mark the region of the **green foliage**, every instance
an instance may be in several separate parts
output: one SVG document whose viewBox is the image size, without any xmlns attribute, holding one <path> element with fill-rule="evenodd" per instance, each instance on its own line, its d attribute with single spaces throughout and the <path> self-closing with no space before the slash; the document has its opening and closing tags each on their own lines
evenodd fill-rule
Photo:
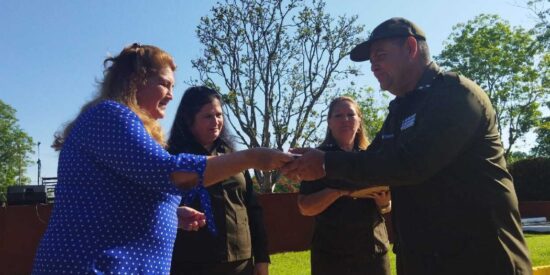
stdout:
<svg viewBox="0 0 550 275">
<path fill-rule="evenodd" d="M 285 146 L 296 147 L 315 145 L 318 141 L 317 130 L 323 122 L 326 95 L 330 94 L 334 96 L 337 92 L 336 83 L 358 73 L 355 68 L 341 68 L 340 64 L 352 48 L 360 41 L 359 36 L 363 31 L 363 27 L 357 24 L 357 16 L 335 18 L 325 12 L 325 3 L 321 1 L 289 0 L 225 0 L 217 3 L 211 10 L 211 14 L 202 18 L 196 30 L 197 35 L 204 49 L 203 56 L 192 61 L 192 65 L 199 72 L 200 80 L 195 81 L 209 84 L 218 83 L 220 92 L 224 95 L 228 123 L 233 129 L 240 142 L 247 147 L 269 147 L 281 149 Z M 269 192 L 272 183 L 277 181 L 279 174 L 254 171 L 263 192 Z"/>
<path fill-rule="evenodd" d="M 546 116 L 542 121 L 535 131 L 537 135 L 537 144 L 531 151 L 532 154 L 537 157 L 543 157 L 550 158 L 550 116 Z M 550 100 L 546 104 L 548 110 L 550 110 Z"/>
<path fill-rule="evenodd" d="M 537 134 L 537 144 L 532 150 L 532 154 L 535 155 L 533 156 L 550 158 L 550 117 L 546 117 L 541 125 L 535 131 Z"/>
<path fill-rule="evenodd" d="M 516 192 L 519 200 L 522 201 L 550 201 L 550 158 L 533 158 L 529 159 L 520 160 L 509 165 L 509 170 L 513 177 Z"/>
<path fill-rule="evenodd" d="M 523 160 L 532 158 L 533 156 L 527 153 L 523 152 L 516 151 L 512 151 L 509 156 L 507 160 L 508 165 L 510 165 L 518 161 L 522 161 Z"/>
<path fill-rule="evenodd" d="M 527 31 L 519 27 L 511 27 L 508 22 L 503 20 L 496 15 L 480 15 L 470 21 L 454 26 L 453 30 L 440 55 L 435 58 L 442 66 L 462 74 L 478 83 L 490 97 L 496 112 L 499 131 L 507 133 L 507 142 L 504 155 L 508 158 L 511 152 L 512 146 L 528 132 L 539 124 L 541 117 L 540 102 L 548 98 L 549 91 L 548 78 L 548 55 L 543 46 L 536 38 L 533 31 Z"/>
<path fill-rule="evenodd" d="M 10 106 L 0 100 L 0 201 L 5 201 L 7 186 L 18 184 L 22 184 L 30 182 L 29 178 L 24 176 L 26 169 L 30 163 L 28 154 L 33 153 L 33 139 L 20 129 L 18 125 L 18 121 L 15 115 L 16 111 Z"/>
<path fill-rule="evenodd" d="M 537 22 L 534 28 L 534 32 L 537 36 L 538 41 L 544 45 L 546 49 L 550 49 L 550 7 L 544 5 L 550 3 L 548 0 L 528 0 L 527 3 L 528 7 L 535 16 L 537 21 Z"/>
<path fill-rule="evenodd" d="M 272 192 L 275 193 L 287 193 L 298 192 L 300 188 L 300 182 L 295 182 L 283 176 L 281 176 L 276 183 L 272 187 Z"/>
</svg>

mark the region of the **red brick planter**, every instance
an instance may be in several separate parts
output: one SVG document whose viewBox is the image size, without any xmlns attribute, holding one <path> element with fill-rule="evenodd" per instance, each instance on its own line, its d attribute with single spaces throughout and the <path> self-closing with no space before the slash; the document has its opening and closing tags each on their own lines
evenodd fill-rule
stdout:
<svg viewBox="0 0 550 275">
<path fill-rule="evenodd" d="M 46 224 L 50 216 L 52 205 L 48 204 L 35 205 L 0 207 L 0 274 L 26 274 L 30 273 L 36 248 L 41 237 L 46 228 Z M 296 203 L 297 193 L 286 193 L 284 194 L 264 194 L 259 197 L 260 202 L 264 209 L 264 216 L 269 238 L 269 249 L 270 253 L 289 251 L 300 251 L 308 249 L 313 228 L 313 217 L 303 217 L 299 212 Z M 539 202 L 521 202 L 519 206 L 522 217 L 538 217 L 542 216 L 550 219 L 550 201 L 543 201 Z M 390 217 L 386 215 L 387 223 L 391 222 Z M 391 229 L 390 223 L 387 228 Z"/>
</svg>

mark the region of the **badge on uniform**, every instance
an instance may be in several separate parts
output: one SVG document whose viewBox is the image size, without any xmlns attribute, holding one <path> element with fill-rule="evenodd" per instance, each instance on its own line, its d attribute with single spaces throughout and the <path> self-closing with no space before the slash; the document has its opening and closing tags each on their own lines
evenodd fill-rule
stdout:
<svg viewBox="0 0 550 275">
<path fill-rule="evenodd" d="M 400 129 L 402 131 L 413 126 L 414 126 L 415 122 L 416 114 L 414 114 L 404 119 L 402 122 Z"/>
</svg>

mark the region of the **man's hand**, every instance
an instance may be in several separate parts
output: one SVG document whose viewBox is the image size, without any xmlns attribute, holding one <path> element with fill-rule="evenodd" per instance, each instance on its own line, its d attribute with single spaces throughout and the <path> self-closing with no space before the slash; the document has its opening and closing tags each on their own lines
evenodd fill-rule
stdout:
<svg viewBox="0 0 550 275">
<path fill-rule="evenodd" d="M 320 150 L 309 148 L 294 148 L 289 151 L 292 153 L 301 155 L 300 157 L 282 167 L 281 171 L 283 175 L 294 181 L 311 180 L 315 180 L 321 178 L 325 176 L 324 161 L 325 153 Z"/>
<path fill-rule="evenodd" d="M 379 208 L 384 208 L 389 206 L 390 204 L 391 199 L 391 195 L 390 191 L 383 191 L 381 192 L 373 193 L 372 196 L 376 204 Z"/>
<path fill-rule="evenodd" d="M 204 214 L 192 208 L 183 206 L 177 208 L 178 228 L 188 231 L 197 231 L 201 227 L 203 227 L 206 223 L 206 219 Z"/>
</svg>

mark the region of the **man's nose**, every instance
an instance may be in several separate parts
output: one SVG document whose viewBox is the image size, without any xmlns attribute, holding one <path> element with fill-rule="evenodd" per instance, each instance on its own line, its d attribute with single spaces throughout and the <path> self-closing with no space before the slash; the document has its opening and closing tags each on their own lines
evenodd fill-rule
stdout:
<svg viewBox="0 0 550 275">
<path fill-rule="evenodd" d="M 378 68 L 378 66 L 375 62 L 371 61 L 371 71 L 373 72 L 377 70 Z"/>
</svg>

